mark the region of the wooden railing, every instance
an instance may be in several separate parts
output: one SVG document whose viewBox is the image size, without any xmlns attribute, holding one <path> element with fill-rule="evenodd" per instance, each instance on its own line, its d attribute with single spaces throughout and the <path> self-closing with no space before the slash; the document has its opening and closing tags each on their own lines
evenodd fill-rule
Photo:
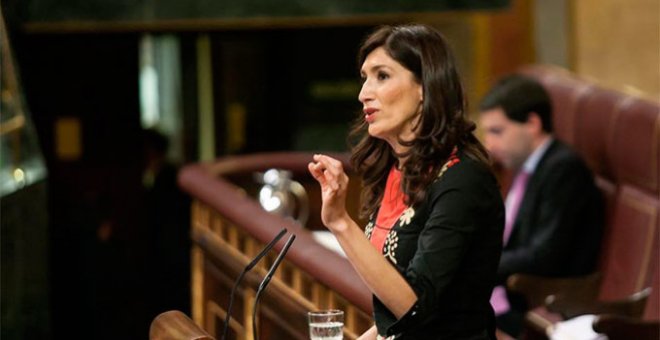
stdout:
<svg viewBox="0 0 660 340">
<path fill-rule="evenodd" d="M 308 228 L 319 227 L 320 194 L 317 185 L 307 173 L 306 168 L 313 155 L 301 153 L 271 153 L 221 159 L 217 163 L 191 165 L 184 168 L 179 175 L 179 183 L 194 199 L 192 207 L 192 319 L 212 336 L 220 338 L 231 288 L 235 279 L 249 261 L 284 227 L 297 238 L 260 301 L 259 314 L 259 333 L 261 339 L 308 339 L 307 311 L 331 308 L 337 308 L 345 311 L 345 339 L 354 339 L 371 326 L 371 294 L 346 259 L 316 242 L 309 231 L 292 220 L 266 212 L 258 204 L 251 193 L 257 186 L 252 179 L 252 173 L 272 168 L 291 170 L 295 179 L 305 185 L 310 198 L 311 214 Z M 238 291 L 232 312 L 229 339 L 253 339 L 251 319 L 255 291 L 277 253 L 272 250 L 245 278 Z M 358 182 L 353 180 L 349 192 L 349 206 L 357 206 Z M 278 251 L 285 242 L 281 242 L 274 247 Z M 334 155 L 345 161 L 344 155 Z"/>
</svg>

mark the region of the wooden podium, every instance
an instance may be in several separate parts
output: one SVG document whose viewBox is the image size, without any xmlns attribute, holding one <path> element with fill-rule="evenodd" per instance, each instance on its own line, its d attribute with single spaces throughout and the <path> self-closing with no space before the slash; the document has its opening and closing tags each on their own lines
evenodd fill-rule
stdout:
<svg viewBox="0 0 660 340">
<path fill-rule="evenodd" d="M 283 228 L 296 235 L 296 240 L 261 299 L 258 317 L 260 339 L 309 339 L 306 312 L 314 310 L 336 308 L 345 311 L 345 339 L 354 339 L 371 326 L 371 294 L 346 259 L 316 242 L 309 230 L 322 228 L 319 213 L 321 203 L 319 186 L 307 172 L 307 165 L 312 159 L 312 153 L 268 153 L 224 158 L 213 163 L 195 164 L 185 167 L 179 175 L 179 185 L 193 197 L 191 235 L 193 243 L 191 256 L 192 320 L 210 336 L 220 339 L 231 289 L 236 278 L 249 261 Z M 304 186 L 309 196 L 310 218 L 307 226 L 301 226 L 291 219 L 266 212 L 255 199 L 260 184 L 253 180 L 253 174 L 272 168 L 290 170 L 293 178 Z M 280 241 L 258 266 L 246 275 L 238 289 L 232 312 L 228 339 L 248 340 L 253 338 L 251 322 L 255 290 L 284 243 Z M 181 315 L 160 315 L 152 325 L 152 338 L 165 339 L 172 335 L 162 329 L 176 327 L 191 330 L 192 326 L 181 326 Z M 353 180 L 350 185 L 348 206 L 354 209 L 358 208 L 359 180 Z M 346 161 L 346 155 L 333 155 L 343 161 L 350 174 L 350 168 Z M 349 211 L 355 217 L 355 211 Z"/>
</svg>

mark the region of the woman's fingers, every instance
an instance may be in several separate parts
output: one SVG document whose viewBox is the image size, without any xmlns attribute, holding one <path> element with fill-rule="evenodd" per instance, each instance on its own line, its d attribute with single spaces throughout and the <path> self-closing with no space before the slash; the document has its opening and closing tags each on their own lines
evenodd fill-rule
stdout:
<svg viewBox="0 0 660 340">
<path fill-rule="evenodd" d="M 325 178 L 323 173 L 323 169 L 322 169 L 320 164 L 318 163 L 311 162 L 308 164 L 308 168 L 310 173 L 322 186 L 326 184 Z"/>
<path fill-rule="evenodd" d="M 329 170 L 331 173 L 337 177 L 339 177 L 340 174 L 344 172 L 342 164 L 339 160 L 329 157 L 329 156 L 317 154 L 318 155 L 314 155 L 314 160 L 324 165 L 325 169 Z"/>
<path fill-rule="evenodd" d="M 333 224 L 334 221 L 345 213 L 345 189 L 347 186 L 348 178 L 344 172 L 340 161 L 324 155 L 314 155 L 313 161 L 308 164 L 308 168 L 313 177 L 320 183 L 322 194 L 322 204 L 321 215 L 323 223 L 327 226 Z"/>
<path fill-rule="evenodd" d="M 328 186 L 334 187 L 332 182 L 335 182 L 335 177 L 325 168 L 324 164 L 319 162 L 317 163 L 311 162 L 308 166 L 310 172 L 316 180 L 320 183 L 322 187 Z"/>
<path fill-rule="evenodd" d="M 336 190 L 342 187 L 347 187 L 345 185 L 348 181 L 348 177 L 345 173 L 343 169 L 342 163 L 338 160 L 324 155 L 315 155 L 313 159 L 319 163 L 316 164 L 322 164 L 323 169 L 329 184 Z M 337 185 L 333 185 L 334 182 Z"/>
</svg>

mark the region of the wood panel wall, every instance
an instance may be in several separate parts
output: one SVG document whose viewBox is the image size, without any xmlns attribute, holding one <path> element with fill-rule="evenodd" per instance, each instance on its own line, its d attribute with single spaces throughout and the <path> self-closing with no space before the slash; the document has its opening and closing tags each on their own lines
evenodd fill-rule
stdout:
<svg viewBox="0 0 660 340">
<path fill-rule="evenodd" d="M 605 85 L 625 90 L 638 91 L 645 95 L 660 101 L 660 0 L 581 0 L 571 2 L 572 28 L 572 67 L 578 74 L 594 78 Z"/>
</svg>

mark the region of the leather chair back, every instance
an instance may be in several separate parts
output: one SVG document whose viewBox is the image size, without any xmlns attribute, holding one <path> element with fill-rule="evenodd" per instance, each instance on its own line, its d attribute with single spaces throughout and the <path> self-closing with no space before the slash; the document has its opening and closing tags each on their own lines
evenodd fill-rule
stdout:
<svg viewBox="0 0 660 340">
<path fill-rule="evenodd" d="M 585 159 L 594 172 L 597 184 L 605 196 L 607 211 L 605 231 L 600 258 L 600 268 L 603 278 L 599 294 L 601 299 L 613 299 L 622 298 L 651 285 L 654 289 L 647 314 L 656 319 L 660 316 L 658 310 L 658 274 L 660 263 L 659 231 L 660 227 L 660 103 L 619 92 L 602 88 L 592 82 L 577 77 L 564 70 L 545 66 L 529 66 L 519 71 L 540 81 L 549 92 L 553 102 L 555 135 L 575 148 Z"/>
</svg>

